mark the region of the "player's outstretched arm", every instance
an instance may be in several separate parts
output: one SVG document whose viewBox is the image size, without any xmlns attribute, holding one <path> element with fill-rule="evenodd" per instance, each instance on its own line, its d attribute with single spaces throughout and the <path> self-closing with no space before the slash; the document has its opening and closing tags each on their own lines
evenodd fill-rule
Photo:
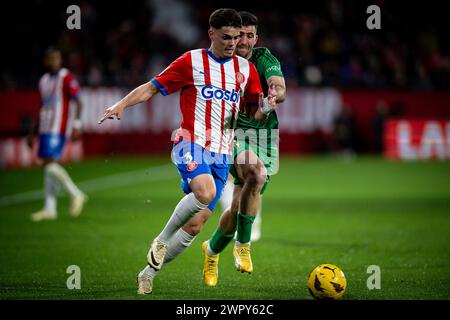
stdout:
<svg viewBox="0 0 450 320">
<path fill-rule="evenodd" d="M 277 92 L 275 86 L 276 85 L 272 83 L 269 87 L 267 96 L 265 99 L 263 93 L 260 94 L 259 101 L 259 106 L 254 118 L 255 118 L 256 121 L 265 121 L 270 113 L 271 112 L 276 109 Z"/>
<path fill-rule="evenodd" d="M 112 106 L 106 109 L 105 113 L 98 123 L 99 124 L 103 123 L 107 119 L 114 119 L 115 116 L 119 120 L 121 120 L 124 109 L 132 106 L 146 101 L 159 91 L 159 90 L 152 82 L 148 82 L 136 88 L 123 98 Z"/>
</svg>

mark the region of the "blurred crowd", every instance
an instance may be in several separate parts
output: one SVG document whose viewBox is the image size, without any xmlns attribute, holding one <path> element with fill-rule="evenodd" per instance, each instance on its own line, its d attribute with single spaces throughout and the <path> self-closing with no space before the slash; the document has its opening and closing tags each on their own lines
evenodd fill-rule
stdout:
<svg viewBox="0 0 450 320">
<path fill-rule="evenodd" d="M 190 49 L 210 46 L 207 34 L 209 15 L 218 7 L 232 7 L 238 10 L 247 10 L 257 15 L 260 21 L 260 32 L 259 46 L 267 46 L 280 60 L 288 85 L 315 86 L 333 86 L 345 88 L 444 89 L 450 87 L 450 46 L 446 23 L 446 12 L 441 5 L 412 4 L 396 1 L 382 1 L 334 0 L 298 2 L 295 9 L 269 0 L 229 1 L 209 2 L 197 0 L 130 0 L 126 2 L 104 1 L 52 1 L 34 0 L 27 3 L 27 10 L 22 10 L 20 3 L 11 5 L 9 14 L 12 19 L 8 24 L 4 40 L 15 45 L 4 53 L 6 57 L 1 61 L 0 88 L 30 88 L 35 86 L 44 69 L 41 64 L 43 51 L 51 44 L 62 49 L 66 65 L 74 72 L 82 85 L 97 86 L 118 86 L 133 87 L 149 79 L 182 53 Z M 66 7 L 75 3 L 81 7 L 81 30 L 67 30 L 66 25 Z M 370 30 L 365 26 L 369 15 L 366 11 L 368 4 L 377 4 L 381 9 L 381 30 Z M 15 11 L 21 19 L 14 18 Z"/>
</svg>

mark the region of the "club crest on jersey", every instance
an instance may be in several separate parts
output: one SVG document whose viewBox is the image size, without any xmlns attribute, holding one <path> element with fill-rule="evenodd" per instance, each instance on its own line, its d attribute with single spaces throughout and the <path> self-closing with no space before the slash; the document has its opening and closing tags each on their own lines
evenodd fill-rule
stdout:
<svg viewBox="0 0 450 320">
<path fill-rule="evenodd" d="M 236 72 L 235 76 L 236 80 L 236 82 L 240 84 L 244 83 L 245 79 L 245 76 L 240 72 Z"/>
<path fill-rule="evenodd" d="M 191 161 L 187 163 L 187 171 L 190 172 L 195 171 L 193 170 L 197 169 L 198 165 L 198 163 L 194 161 Z"/>
<path fill-rule="evenodd" d="M 235 103 L 238 103 L 240 99 L 240 95 L 236 91 L 235 89 L 232 89 L 232 91 L 215 88 L 211 85 L 207 85 L 209 86 L 204 86 L 201 91 L 201 94 L 204 99 L 209 100 L 214 98 L 218 100 L 223 100 Z"/>
</svg>

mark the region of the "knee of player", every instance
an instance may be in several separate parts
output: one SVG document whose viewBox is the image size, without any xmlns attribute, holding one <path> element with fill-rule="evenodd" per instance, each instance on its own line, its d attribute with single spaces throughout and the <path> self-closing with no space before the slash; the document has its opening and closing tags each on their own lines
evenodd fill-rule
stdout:
<svg viewBox="0 0 450 320">
<path fill-rule="evenodd" d="M 266 180 L 266 174 L 265 167 L 261 164 L 255 164 L 257 165 L 252 165 L 247 168 L 246 173 L 245 182 L 253 187 L 258 189 L 262 189 Z"/>
<path fill-rule="evenodd" d="M 216 191 L 215 188 L 203 188 L 201 189 L 196 191 L 195 194 L 197 200 L 204 204 L 210 204 L 214 199 L 216 195 Z"/>
</svg>

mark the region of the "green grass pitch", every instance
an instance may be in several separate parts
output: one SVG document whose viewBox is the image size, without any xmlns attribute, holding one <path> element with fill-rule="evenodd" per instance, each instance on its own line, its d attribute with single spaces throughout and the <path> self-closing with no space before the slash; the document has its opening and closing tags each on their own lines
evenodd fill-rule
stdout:
<svg viewBox="0 0 450 320">
<path fill-rule="evenodd" d="M 238 273 L 234 268 L 231 245 L 220 255 L 219 285 L 214 288 L 204 287 L 201 277 L 202 265 L 201 243 L 210 236 L 217 224 L 220 213 L 219 206 L 191 247 L 164 269 L 154 281 L 154 294 L 142 297 L 136 294 L 135 276 L 146 265 L 146 255 L 151 241 L 161 230 L 182 194 L 177 173 L 167 157 L 155 158 L 116 158 L 88 160 L 65 166 L 72 177 L 89 194 L 89 200 L 81 217 L 74 219 L 68 215 L 69 197 L 61 197 L 58 202 L 59 216 L 56 221 L 32 223 L 29 215 L 41 208 L 43 202 L 32 191 L 42 187 L 42 172 L 40 168 L 1 172 L 0 215 L 0 299 L 302 299 L 311 299 L 306 286 L 307 275 L 317 264 L 330 263 L 341 266 L 349 284 L 343 299 L 450 299 L 450 166 L 448 162 L 423 162 L 409 163 L 391 162 L 380 158 L 362 157 L 349 162 L 327 157 L 282 157 L 279 173 L 273 177 L 264 196 L 263 209 L 262 239 L 251 246 L 255 272 L 251 275 Z M 75 264 L 81 269 L 81 290 L 68 290 L 66 268 Z M 381 289 L 369 290 L 366 285 L 369 275 L 366 268 L 371 265 L 379 265 L 381 272 Z"/>
</svg>

